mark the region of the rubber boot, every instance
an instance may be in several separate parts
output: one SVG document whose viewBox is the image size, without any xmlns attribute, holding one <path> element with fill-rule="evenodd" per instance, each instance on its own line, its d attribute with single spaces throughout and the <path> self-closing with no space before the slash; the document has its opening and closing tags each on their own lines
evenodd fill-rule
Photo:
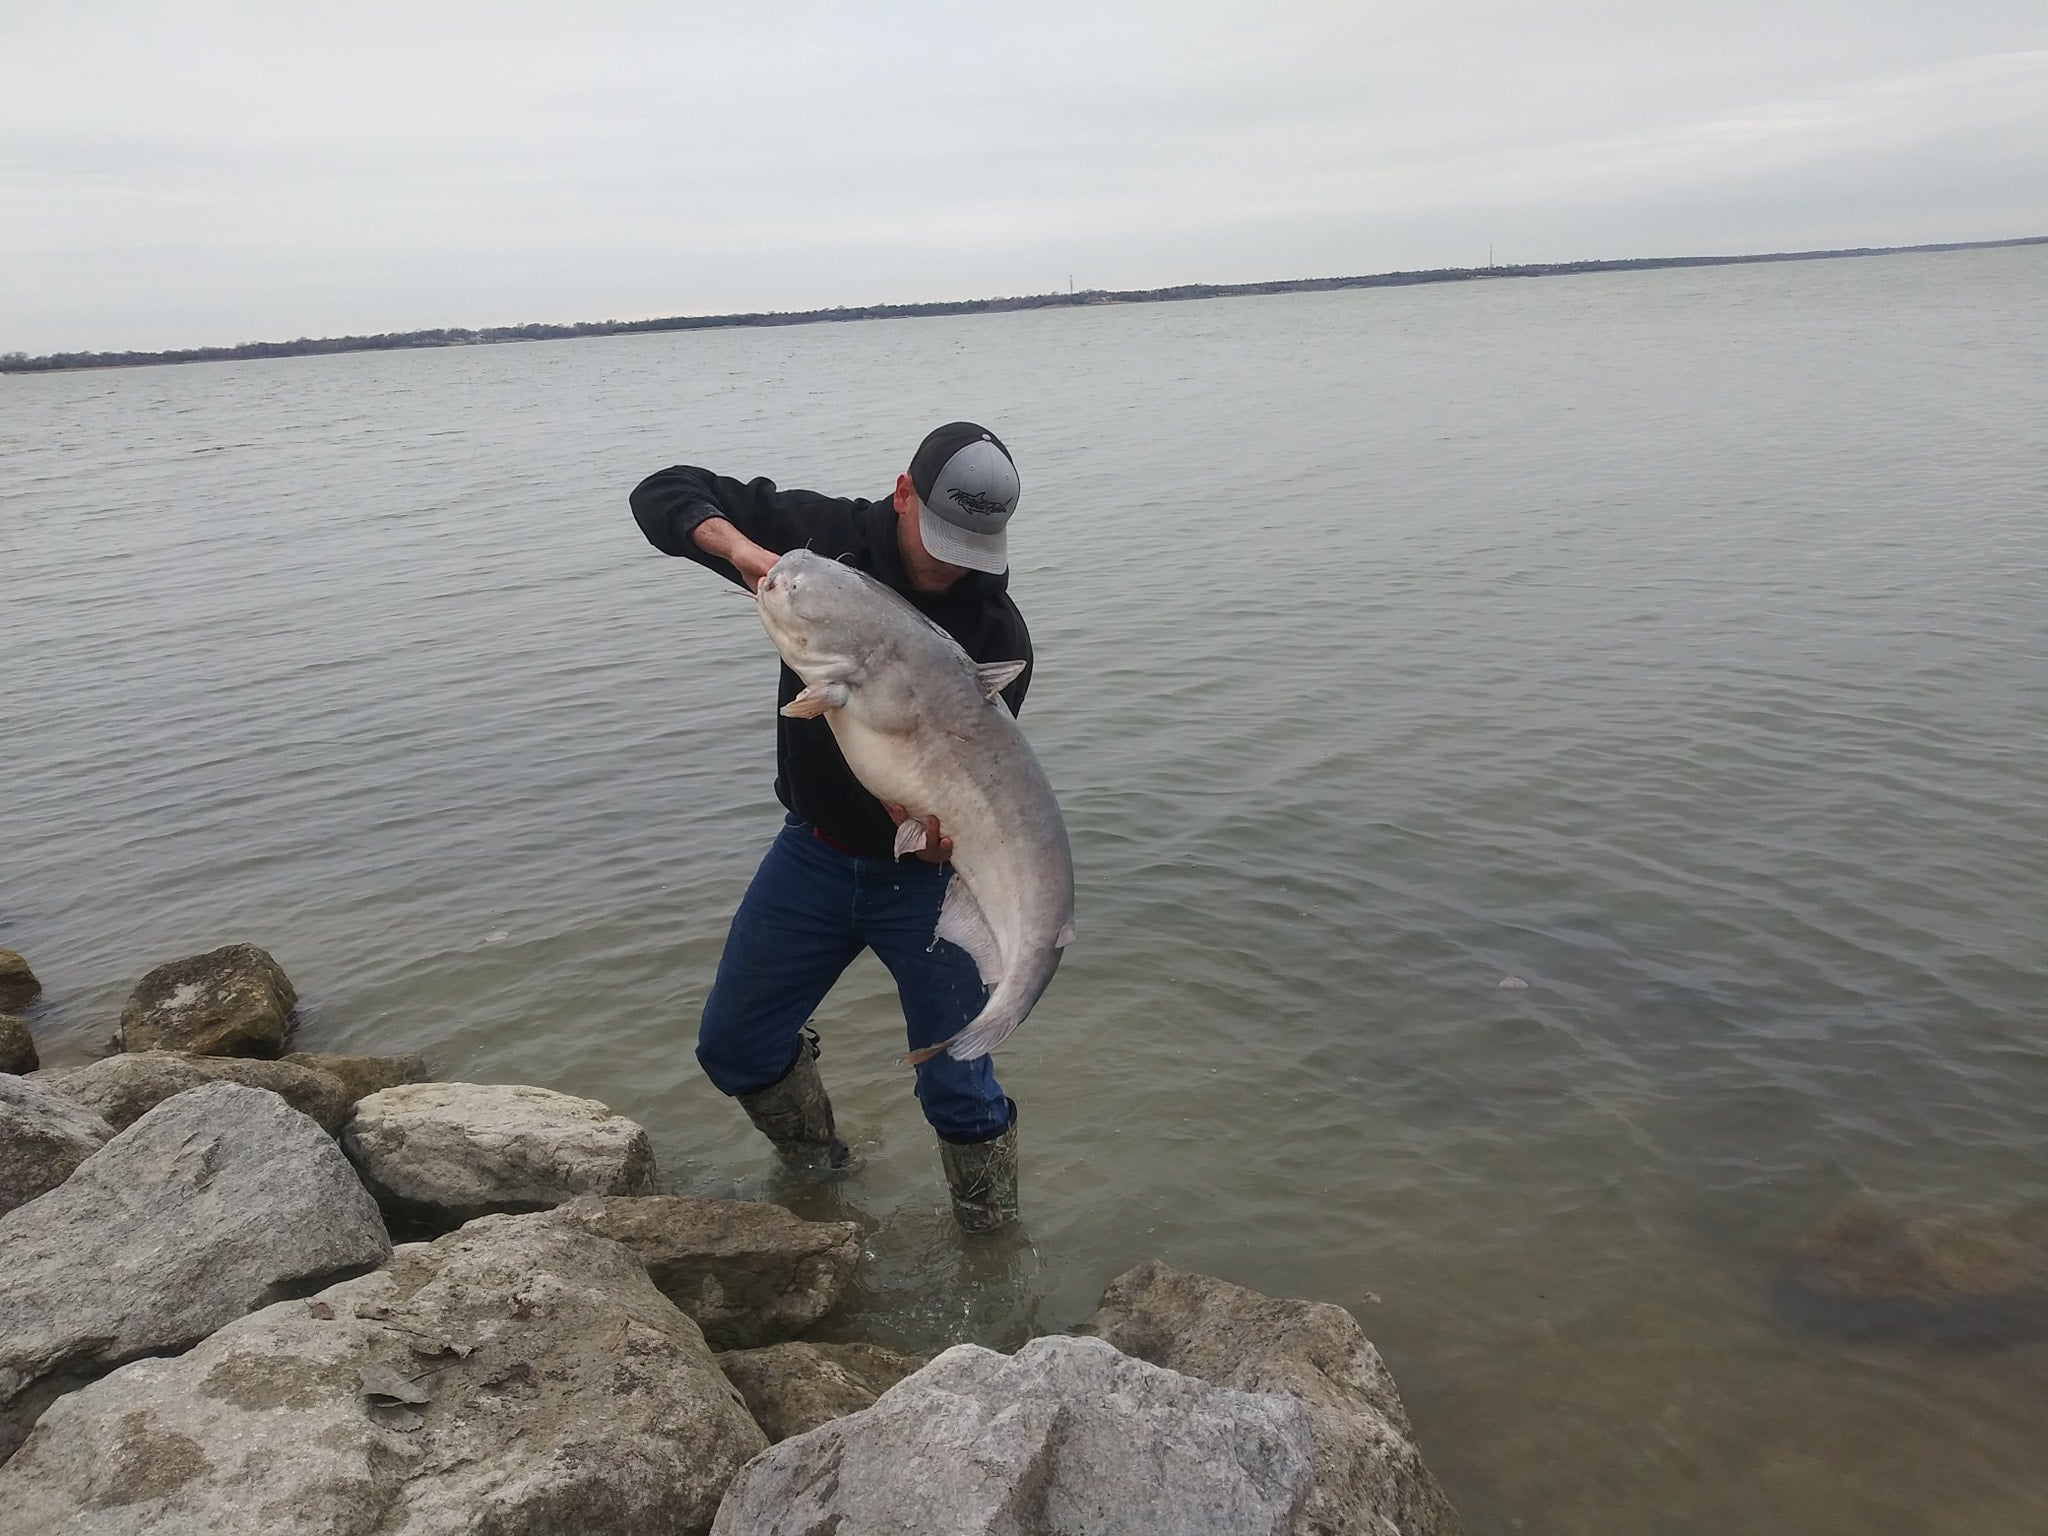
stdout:
<svg viewBox="0 0 2048 1536">
<path fill-rule="evenodd" d="M 1018 1114 L 1014 1101 L 1008 1101 L 1011 1115 L 1009 1127 L 991 1140 L 963 1144 L 940 1141 L 941 1162 L 950 1188 L 953 1212 L 962 1232 L 974 1235 L 992 1234 L 1015 1222 L 1019 1213 L 1017 1131 Z"/>
<path fill-rule="evenodd" d="M 835 1133 L 833 1111 L 816 1063 L 820 1048 L 816 1032 L 805 1029 L 796 1060 L 782 1078 L 764 1088 L 737 1096 L 737 1101 L 752 1123 L 773 1145 L 787 1167 L 793 1170 L 837 1171 L 849 1166 L 849 1148 Z"/>
</svg>

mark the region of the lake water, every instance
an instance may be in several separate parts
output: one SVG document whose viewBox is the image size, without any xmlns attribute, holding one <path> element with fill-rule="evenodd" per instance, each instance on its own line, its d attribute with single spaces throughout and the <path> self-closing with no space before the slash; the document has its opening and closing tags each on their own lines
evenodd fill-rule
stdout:
<svg viewBox="0 0 2048 1536">
<path fill-rule="evenodd" d="M 7 698 L 0 754 L 0 944 L 27 953 L 47 987 L 33 1021 L 53 1065 L 100 1049 L 142 970 L 227 941 L 266 945 L 299 985 L 306 1049 L 425 1052 L 438 1077 L 534 1083 L 602 1099 L 651 1129 L 669 1188 L 778 1197 L 871 1226 L 865 1289 L 832 1330 L 927 1349 L 1072 1327 L 1111 1277 L 1147 1257 L 1353 1308 L 1396 1372 L 1426 1456 L 1476 1532 L 2032 1532 L 2048 1529 L 2048 1343 L 2019 1337 L 1975 1348 L 1796 1327 L 1770 1301 L 1796 1240 L 1843 1195 L 1867 1189 L 1909 1211 L 1994 1217 L 2048 1196 L 2048 253 L 2027 249 L 0 379 L 0 617 Z M 839 1191 L 781 1192 L 744 1118 L 697 1075 L 691 1037 L 730 914 L 772 830 L 773 654 L 750 609 L 701 570 L 648 549 L 624 500 L 642 475 L 677 460 L 847 494 L 881 495 L 928 426 L 966 415 L 1002 432 L 1022 466 L 1013 581 L 1041 659 L 1024 723 L 1063 798 L 1078 863 L 1080 936 L 1051 992 L 999 1061 L 1022 1112 L 1028 1239 L 963 1251 L 907 1080 L 893 993 L 865 959 L 821 1012 L 825 1072 L 865 1170 Z"/>
</svg>

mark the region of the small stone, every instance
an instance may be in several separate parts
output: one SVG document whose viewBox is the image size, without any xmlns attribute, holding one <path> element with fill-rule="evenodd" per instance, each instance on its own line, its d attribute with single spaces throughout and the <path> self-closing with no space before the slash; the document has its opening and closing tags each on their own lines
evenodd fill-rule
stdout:
<svg viewBox="0 0 2048 1536">
<path fill-rule="evenodd" d="M 254 945 L 236 944 L 157 967 L 142 978 L 124 1006 L 121 1021 L 122 1050 L 133 1052 L 164 1048 L 220 1056 L 275 1056 L 284 1041 L 298 996 L 288 978 L 269 953 Z"/>
<path fill-rule="evenodd" d="M 36 1071 L 39 1065 L 39 1059 L 32 1036 L 25 1021 L 11 1015 L 0 1014 L 0 1074 L 22 1075 Z"/>
<path fill-rule="evenodd" d="M 23 957 L 12 950 L 0 949 L 0 1012 L 7 1012 L 25 1006 L 39 995 L 43 988 Z"/>
</svg>

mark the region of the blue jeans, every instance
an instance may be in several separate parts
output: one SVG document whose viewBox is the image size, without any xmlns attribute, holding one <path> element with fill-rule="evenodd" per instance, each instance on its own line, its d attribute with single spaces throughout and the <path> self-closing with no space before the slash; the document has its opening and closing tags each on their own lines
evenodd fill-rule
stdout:
<svg viewBox="0 0 2048 1536">
<path fill-rule="evenodd" d="M 896 981 L 911 1051 L 933 1045 L 955 1034 L 981 1010 L 987 995 L 971 956 L 948 941 L 934 941 L 934 930 L 951 869 L 918 860 L 861 857 L 832 848 L 792 815 L 769 848 L 735 916 L 700 1023 L 696 1057 L 714 1085 L 729 1096 L 751 1093 L 778 1081 L 796 1062 L 803 1027 L 837 979 L 865 947 L 872 947 Z M 1011 1110 L 987 1057 L 964 1063 L 942 1053 L 916 1067 L 915 1091 L 927 1120 L 942 1139 L 958 1143 L 984 1141 L 1003 1132 Z"/>
</svg>

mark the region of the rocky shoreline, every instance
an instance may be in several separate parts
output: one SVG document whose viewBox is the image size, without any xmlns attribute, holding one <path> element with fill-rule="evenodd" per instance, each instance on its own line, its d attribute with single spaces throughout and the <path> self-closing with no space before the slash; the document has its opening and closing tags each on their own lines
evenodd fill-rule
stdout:
<svg viewBox="0 0 2048 1536">
<path fill-rule="evenodd" d="M 1458 1522 L 1422 1459 L 1391 1375 L 1349 1313 L 1147 1263 L 1109 1281 L 1100 1310 L 1074 1334 L 1037 1337 L 1012 1355 L 960 1344 L 929 1361 L 870 1344 L 804 1341 L 847 1291 L 862 1257 L 854 1223 L 806 1221 L 773 1204 L 664 1195 L 645 1130 L 599 1103 L 532 1086 L 430 1082 L 420 1056 L 338 1057 L 287 1051 L 296 990 L 264 950 L 239 944 L 150 971 L 124 1007 L 117 1053 L 83 1067 L 41 1071 L 23 1010 L 40 990 L 22 957 L 0 950 L 0 1533 L 553 1533 L 1218 1532 L 1440 1536 Z"/>
</svg>

